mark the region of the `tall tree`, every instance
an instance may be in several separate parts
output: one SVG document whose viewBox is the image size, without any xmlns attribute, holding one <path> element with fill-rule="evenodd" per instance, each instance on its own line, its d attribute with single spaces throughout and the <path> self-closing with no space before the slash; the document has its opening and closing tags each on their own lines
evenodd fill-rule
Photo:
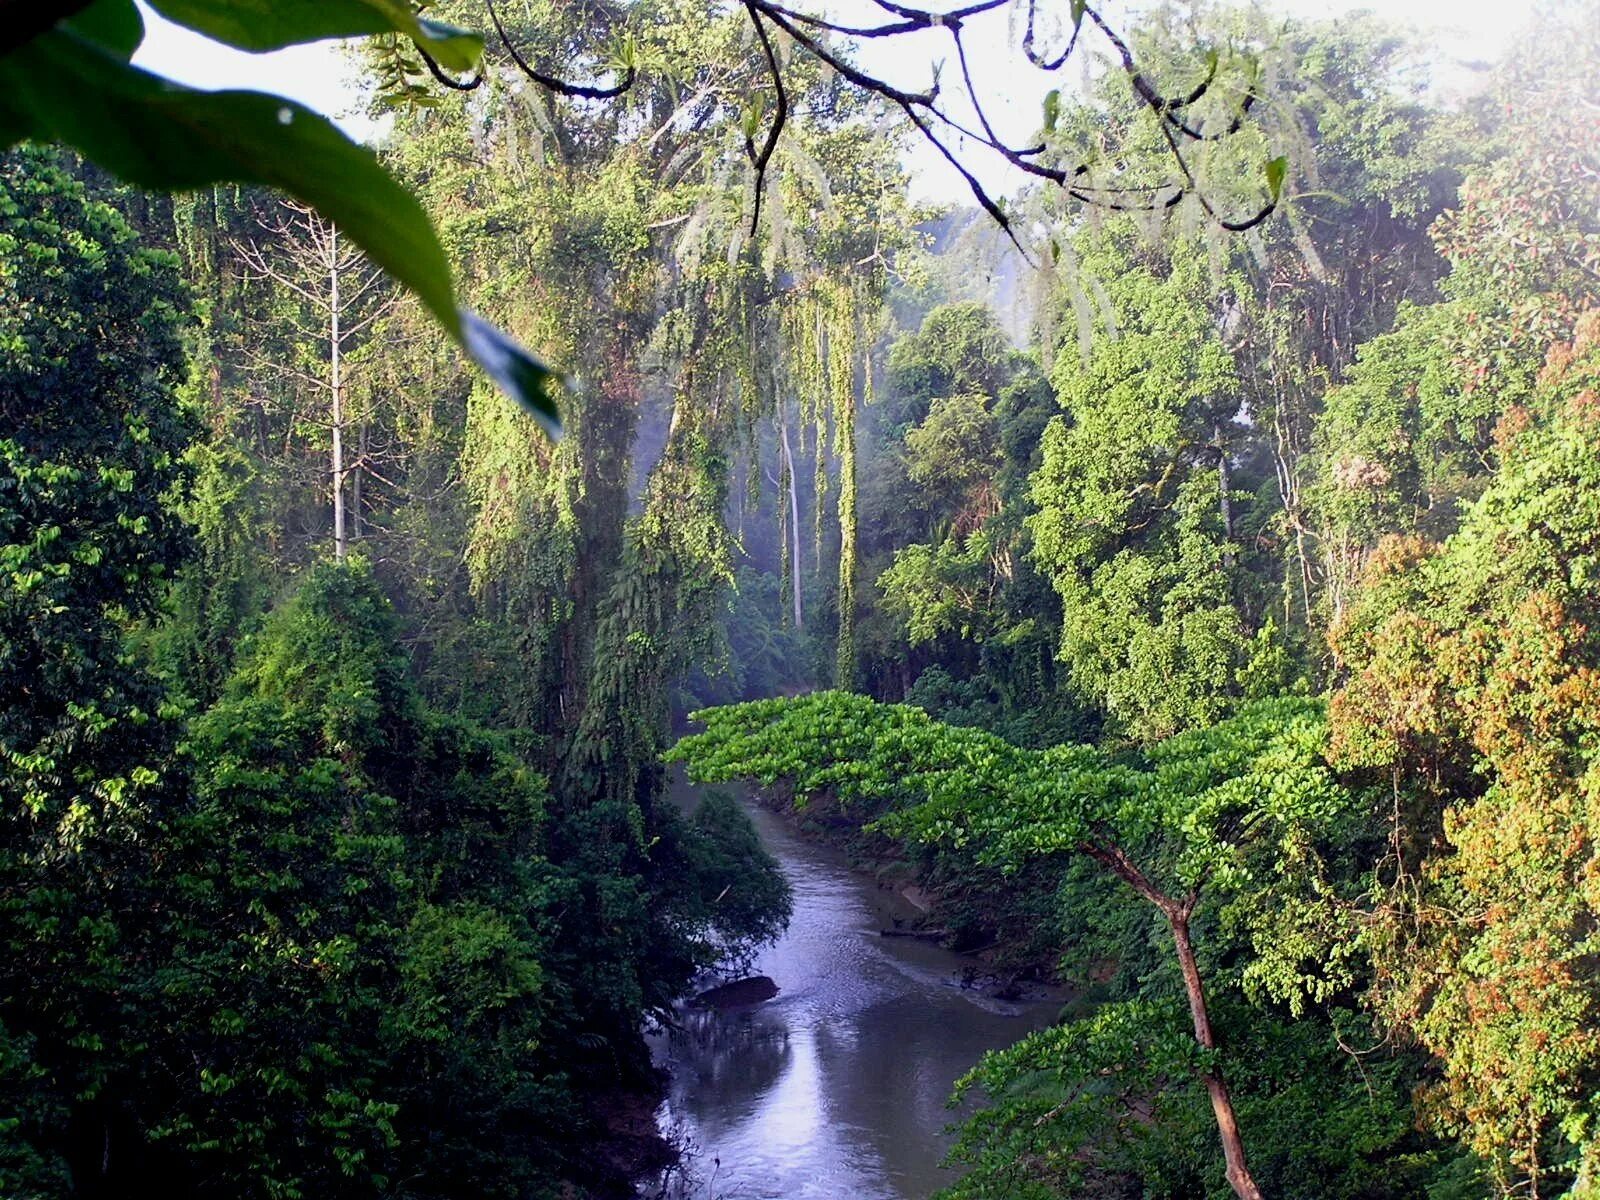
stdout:
<svg viewBox="0 0 1600 1200">
<path fill-rule="evenodd" d="M 1390 329 L 1362 345 L 1343 385 L 1331 390 L 1314 436 L 1306 495 L 1314 536 L 1321 544 L 1321 573 L 1331 615 L 1337 619 L 1357 587 L 1367 559 L 1386 533 L 1416 533 L 1436 539 L 1449 535 L 1463 504 L 1481 492 L 1496 466 L 1495 428 L 1504 412 L 1529 403 L 1550 342 L 1571 339 L 1577 316 L 1600 301 L 1600 123 L 1591 62 L 1600 49 L 1591 19 L 1575 9 L 1555 8 L 1546 27 L 1518 46 L 1494 81 L 1478 141 L 1487 160 L 1466 173 L 1458 203 L 1433 224 L 1430 237 L 1447 272 L 1431 302 L 1403 305 Z"/>
<path fill-rule="evenodd" d="M 1063 412 L 1045 432 L 1043 461 L 1032 480 L 1033 559 L 1060 594 L 1063 608 L 1061 653 L 1075 691 L 1135 737 L 1156 739 L 1217 718 L 1246 688 L 1258 655 L 1262 602 L 1248 593 L 1258 585 L 1242 561 L 1225 465 L 1233 451 L 1221 434 L 1240 415 L 1241 397 L 1235 365 L 1212 319 L 1205 261 L 1195 251 L 1177 248 L 1150 261 L 1129 228 L 1113 239 L 1100 234 L 1100 254 L 1083 256 L 1084 267 L 1103 279 L 1110 301 L 1099 337 L 1085 359 L 1062 355 L 1052 373 Z"/>
<path fill-rule="evenodd" d="M 1529 408 L 1514 407 L 1500 420 L 1494 449 L 1500 467 L 1480 498 L 1465 508 L 1459 529 L 1437 547 L 1413 537 L 1380 541 L 1365 590 L 1334 638 L 1352 676 L 1334 699 L 1335 747 L 1346 766 L 1370 771 L 1389 785 L 1394 798 L 1388 849 L 1375 874 L 1371 942 L 1379 969 L 1376 997 L 1387 1020 L 1416 1036 L 1439 1060 L 1443 1077 L 1425 1093 L 1424 1115 L 1486 1157 L 1501 1195 L 1588 1195 L 1600 1171 L 1594 1100 L 1600 1072 L 1600 1003 L 1594 937 L 1600 897 L 1596 892 L 1595 732 L 1600 726 L 1600 652 L 1592 581 L 1600 562 L 1596 398 L 1600 384 L 1600 313 L 1581 317 L 1574 341 L 1552 346 Z"/>
<path fill-rule="evenodd" d="M 271 310 L 274 332 L 292 331 L 287 347 L 288 360 L 251 350 L 250 366 L 283 376 L 293 396 L 308 388 L 316 398 L 316 416 L 295 412 L 290 425 L 308 424 L 328 431 L 328 489 L 331 496 L 331 532 L 336 562 L 346 558 L 351 535 L 361 536 L 361 478 L 371 468 L 366 456 L 368 418 L 352 420 L 349 402 L 349 360 L 391 308 L 393 300 L 383 273 L 331 223 L 307 206 L 281 201 L 261 223 L 265 238 L 242 240 L 234 245 L 249 274 L 278 288 L 282 294 Z M 353 427 L 359 434 L 355 447 L 346 446 Z M 353 495 L 355 510 L 348 511 Z"/>
</svg>

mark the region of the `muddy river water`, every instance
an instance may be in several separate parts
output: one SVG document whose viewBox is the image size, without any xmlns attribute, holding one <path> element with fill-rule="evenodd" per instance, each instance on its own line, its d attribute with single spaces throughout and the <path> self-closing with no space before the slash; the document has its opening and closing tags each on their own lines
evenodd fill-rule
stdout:
<svg viewBox="0 0 1600 1200">
<path fill-rule="evenodd" d="M 1058 998 L 1006 1002 L 960 984 L 968 960 L 926 942 L 882 935 L 885 893 L 872 879 L 852 870 L 839 852 L 799 837 L 780 817 L 746 801 L 765 845 L 780 862 L 794 889 L 794 913 L 786 935 L 760 955 L 752 973 L 771 976 L 780 991 L 764 1004 L 727 1011 L 685 1011 L 680 1030 L 654 1035 L 653 1052 L 672 1077 L 658 1120 L 687 1147 L 688 1183 L 678 1182 L 669 1194 L 698 1200 L 922 1200 L 954 1177 L 939 1165 L 949 1141 L 945 1130 L 954 1115 L 946 1106 L 952 1083 L 988 1049 L 1002 1047 L 1054 1019 Z"/>
</svg>

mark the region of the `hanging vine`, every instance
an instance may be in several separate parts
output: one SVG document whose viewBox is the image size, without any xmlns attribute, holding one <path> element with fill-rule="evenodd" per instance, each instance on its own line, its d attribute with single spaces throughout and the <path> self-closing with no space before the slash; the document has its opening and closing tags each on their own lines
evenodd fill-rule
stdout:
<svg viewBox="0 0 1600 1200">
<path fill-rule="evenodd" d="M 618 834 L 626 833 L 640 853 L 648 852 L 642 833 L 651 824 L 638 806 L 657 793 L 656 780 L 672 685 L 693 662 L 704 663 L 719 657 L 719 618 L 733 583 L 734 538 L 729 527 L 736 453 L 748 442 L 748 426 L 771 403 L 760 387 L 760 347 L 770 342 L 752 299 L 762 280 L 744 263 L 703 262 L 696 276 L 680 286 L 672 312 L 658 326 L 653 348 L 672 367 L 673 403 L 666 443 L 646 483 L 642 512 L 627 523 L 617 572 L 597 630 L 586 704 L 563 767 L 569 788 L 611 809 Z"/>
<path fill-rule="evenodd" d="M 833 507 L 837 522 L 839 552 L 835 582 L 838 619 L 834 674 L 837 686 L 849 687 L 854 675 L 857 549 L 856 408 L 870 393 L 870 369 L 867 364 L 870 318 L 876 311 L 876 293 L 860 281 L 829 273 L 813 279 L 787 297 L 782 327 L 788 356 L 788 377 L 798 400 L 801 430 L 811 427 L 815 492 L 813 503 L 813 543 L 819 575 L 823 564 L 831 460 L 837 467 L 837 498 Z M 782 552 L 786 601 L 799 583 L 788 543 Z M 786 488 L 790 482 L 788 456 L 780 456 L 779 487 Z M 863 382 L 858 395 L 858 376 Z"/>
<path fill-rule="evenodd" d="M 796 488 L 782 396 L 775 399 L 775 420 L 780 446 L 776 511 L 778 515 L 780 539 L 780 600 L 783 626 L 799 628 L 800 624 L 794 546 L 798 544 L 797 506 L 790 502 Z"/>
<path fill-rule="evenodd" d="M 835 283 L 827 289 L 831 320 L 828 335 L 828 371 L 833 412 L 834 452 L 839 464 L 838 522 L 840 542 L 837 590 L 838 622 L 835 676 L 836 686 L 848 689 L 853 683 L 855 651 L 857 492 L 855 430 L 857 345 L 859 340 L 858 297 L 852 285 Z"/>
</svg>

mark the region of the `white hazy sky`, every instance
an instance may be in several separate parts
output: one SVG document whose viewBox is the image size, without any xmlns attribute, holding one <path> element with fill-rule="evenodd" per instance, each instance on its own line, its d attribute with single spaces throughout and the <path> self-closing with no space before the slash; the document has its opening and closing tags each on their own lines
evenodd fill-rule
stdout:
<svg viewBox="0 0 1600 1200">
<path fill-rule="evenodd" d="M 350 66 L 335 43 L 318 43 L 260 56 L 227 49 L 167 22 L 145 9 L 147 37 L 134 61 L 168 77 L 205 89 L 240 88 L 274 91 L 340 120 L 354 137 L 368 136 L 373 127 L 356 113 L 359 97 Z M 1470 74 L 1460 64 L 1496 60 L 1529 6 L 1495 0 L 1270 0 L 1270 9 L 1315 20 L 1363 9 L 1379 9 L 1392 22 L 1417 31 L 1420 44 L 1429 48 L 1436 78 L 1446 87 L 1457 85 Z M 1037 127 L 1044 93 L 1060 83 L 1033 69 L 1015 48 L 1016 36 L 1005 13 L 1000 12 L 968 24 L 969 52 L 978 89 L 996 100 L 988 113 L 1001 134 L 1019 142 Z M 891 48 L 869 43 L 867 66 L 911 88 L 926 84 L 933 63 L 949 55 L 949 38 L 941 32 L 928 32 L 917 42 L 897 38 Z M 914 178 L 913 190 L 921 200 L 966 202 L 971 198 L 963 181 L 925 145 L 907 159 Z M 832 0 L 818 8 L 846 23 L 870 24 L 883 13 L 868 0 Z M 1023 181 L 973 157 L 987 186 L 1004 193 Z M 1135 4 L 1112 2 L 1106 15 L 1125 19 Z M 947 69 L 947 95 L 954 80 L 953 63 Z"/>
</svg>

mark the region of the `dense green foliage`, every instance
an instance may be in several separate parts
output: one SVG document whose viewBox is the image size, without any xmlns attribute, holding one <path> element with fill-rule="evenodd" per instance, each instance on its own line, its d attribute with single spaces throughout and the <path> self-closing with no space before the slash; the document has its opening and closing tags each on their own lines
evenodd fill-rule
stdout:
<svg viewBox="0 0 1600 1200">
<path fill-rule="evenodd" d="M 645 1150 L 610 1143 L 603 1115 L 620 1090 L 651 1086 L 639 1032 L 705 969 L 736 965 L 783 928 L 789 891 L 739 809 L 715 797 L 687 815 L 664 803 L 637 840 L 603 830 L 592 807 L 562 801 L 527 757 L 539 744 L 522 730 L 494 731 L 424 700 L 401 611 L 412 581 L 354 559 L 320 566 L 309 542 L 280 541 L 262 507 L 304 504 L 293 455 L 267 456 L 250 420 L 272 411 L 230 394 L 240 339 L 274 317 L 207 263 L 219 239 L 178 210 L 203 319 L 193 340 L 202 387 L 184 388 L 185 291 L 177 255 L 144 249 L 130 222 L 50 152 L 12 153 L 0 173 L 0 261 L 5 294 L 4 673 L 4 838 L 0 845 L 0 1140 L 3 1195 L 120 1194 L 158 1186 L 171 1195 L 550 1195 L 566 1181 L 614 1191 Z M 659 782 L 650 751 L 627 743 L 615 760 Z M 307 566 L 288 588 L 270 575 L 271 559 Z M 641 731 L 661 711 L 639 695 Z M 109 196 L 148 221 L 130 196 Z"/>
<path fill-rule="evenodd" d="M 1597 1169 L 1593 1105 L 1600 995 L 1593 969 L 1594 883 L 1595 575 L 1600 534 L 1596 384 L 1600 382 L 1600 310 L 1580 319 L 1574 341 L 1553 346 L 1527 408 L 1513 408 L 1499 421 L 1498 468 L 1481 497 L 1465 509 L 1459 529 L 1436 548 L 1398 539 L 1387 544 L 1338 639 L 1353 674 L 1339 698 L 1340 757 L 1351 765 L 1405 780 L 1408 805 L 1394 816 L 1394 859 L 1381 882 L 1393 908 L 1379 927 L 1383 1005 L 1441 1059 L 1442 1077 L 1426 1094 L 1429 1111 L 1488 1158 L 1504 1186 L 1570 1184 L 1579 1194 Z M 1442 840 L 1450 854 L 1427 852 Z"/>
<path fill-rule="evenodd" d="M 1131 229 L 1120 239 L 1108 238 L 1082 266 L 1107 280 L 1109 307 L 1104 319 L 1118 336 L 1097 338 L 1086 362 L 1068 354 L 1058 357 L 1052 383 L 1070 422 L 1055 420 L 1045 433 L 1042 463 L 1032 482 L 1034 559 L 1059 590 L 1064 614 L 1060 654 L 1078 691 L 1136 737 L 1158 737 L 1215 719 L 1239 692 L 1238 679 L 1251 673 L 1253 640 L 1234 597 L 1250 585 L 1232 541 L 1222 430 L 1238 413 L 1240 389 L 1232 361 L 1208 311 L 1206 265 L 1196 251 L 1178 257 L 1159 275 L 1138 262 Z"/>
<path fill-rule="evenodd" d="M 1073 997 L 1057 1023 L 982 1059 L 956 1086 L 953 1200 L 1592 1197 L 1600 1186 L 1596 586 L 1600 568 L 1600 32 L 1560 7 L 1540 43 L 1499 67 L 1481 95 L 1450 106 L 1420 90 L 1406 43 L 1369 18 L 1314 25 L 1207 7 L 1182 27 L 1158 14 L 1129 31 L 1139 62 L 1174 95 L 1259 59 L 1260 115 L 1224 139 L 1174 127 L 1115 69 L 1049 106 L 1038 160 L 1148 194 L 1179 135 L 1219 203 L 1244 202 L 1282 152 L 1279 212 L 1243 237 L 1119 205 L 1091 216 L 1050 189 L 1017 203 L 1044 265 L 965 272 L 959 220 L 916 211 L 880 108 L 802 55 L 787 65 L 789 127 L 767 167 L 759 225 L 743 180 L 770 83 L 741 13 L 665 3 L 506 6 L 497 47 L 432 22 L 476 23 L 475 3 L 297 5 L 233 29 L 209 1 L 157 4 L 224 40 L 383 29 L 366 65 L 408 96 L 382 154 L 412 232 L 355 254 L 331 227 L 247 185 L 139 196 L 64 153 L 24 146 L 0 160 L 0 1197 L 612 1196 L 664 1152 L 636 1129 L 660 1092 L 642 1031 L 783 932 L 791 889 L 730 795 L 681 806 L 679 782 L 748 780 L 806 807 L 884 877 L 932 898 L 926 925 L 1001 977 L 1055 977 Z M 149 183 L 220 179 L 212 142 L 166 148 L 142 175 L 106 149 L 108 89 L 150 123 L 150 84 L 125 65 L 84 80 L 131 32 L 111 3 L 0 57 L 0 76 L 31 79 L 68 38 L 94 52 L 0 102 L 0 136 L 44 130 Z M 457 296 L 576 373 L 559 444 L 440 343 Z M 456 284 L 420 307 L 378 280 L 432 219 Z M 564 78 L 639 67 L 637 86 L 602 103 L 502 73 L 511 47 Z M 489 67 L 476 91 L 422 91 L 410 46 L 431 45 L 446 70 Z M 1222 94 L 1192 110 L 1202 124 L 1234 110 Z"/>
<path fill-rule="evenodd" d="M 146 30 L 133 0 L 96 0 L 92 3 L 40 5 L 38 15 L 8 23 L 0 50 L 0 150 L 30 139 L 69 145 L 131 184 L 172 191 L 230 182 L 272 186 L 299 198 L 342 227 L 424 304 L 435 320 L 495 383 L 554 432 L 560 429 L 551 371 L 500 330 L 456 303 L 447 256 L 422 206 L 395 181 L 369 149 L 356 143 L 324 117 L 291 100 L 255 91 L 207 92 L 182 86 L 131 64 Z M 483 58 L 483 40 L 476 34 L 419 18 L 409 4 L 387 0 L 339 0 L 324 4 L 244 8 L 227 0 L 166 0 L 158 6 L 166 17 L 225 44 L 251 50 L 271 49 L 334 37 L 379 34 L 411 40 L 418 51 L 455 70 L 470 70 Z"/>
<path fill-rule="evenodd" d="M 382 1190 L 388 1178 L 407 1178 L 419 1193 L 449 1195 L 465 1187 L 516 1194 L 503 1149 L 557 1119 L 561 1093 L 540 1053 L 561 981 L 544 977 L 552 871 L 541 858 L 543 782 L 483 732 L 426 710 L 407 683 L 388 606 L 367 571 L 324 567 L 269 620 L 218 702 L 193 722 L 184 748 L 193 772 L 190 798 L 167 814 L 156 881 L 165 902 L 156 936 L 166 955 L 152 981 L 160 1004 L 209 1015 L 202 1027 L 177 1024 L 166 1071 L 186 1085 L 156 1130 L 182 1147 L 201 1175 L 254 1181 L 249 1191 L 268 1196 Z"/>
<path fill-rule="evenodd" d="M 0 598 L 0 951 L 0 1193 L 26 1195 L 62 1184 L 73 1112 L 115 1093 L 118 1070 L 137 1055 L 138 998 L 127 989 L 127 957 L 136 914 L 121 898 L 163 795 L 180 786 L 171 756 L 174 731 L 161 717 L 162 696 L 152 672 L 128 653 L 123 627 L 154 610 L 186 549 L 186 531 L 165 503 L 183 476 L 178 462 L 191 429 L 173 393 L 183 373 L 180 327 L 186 302 L 173 258 L 141 248 L 126 219 L 84 189 L 50 153 L 28 149 L 0 157 Z"/>
</svg>

